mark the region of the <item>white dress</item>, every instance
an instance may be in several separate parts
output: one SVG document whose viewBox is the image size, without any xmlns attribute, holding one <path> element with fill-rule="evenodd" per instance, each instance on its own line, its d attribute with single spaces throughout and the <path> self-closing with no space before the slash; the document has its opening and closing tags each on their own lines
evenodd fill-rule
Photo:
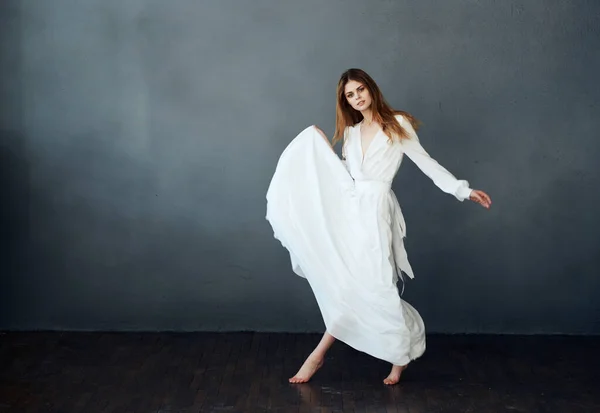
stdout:
<svg viewBox="0 0 600 413">
<path fill-rule="evenodd" d="M 396 283 L 403 272 L 414 278 L 404 246 L 406 228 L 401 210 L 391 185 L 405 153 L 443 191 L 453 195 L 461 201 L 469 197 L 471 190 L 467 181 L 457 179 L 427 154 L 409 121 L 398 114 L 397 119 L 409 134 L 410 139 L 388 141 L 388 137 L 380 129 L 363 155 L 361 142 L 360 123 L 345 130 L 343 150 L 346 160 L 342 161 L 317 129 L 312 126 L 305 129 L 290 143 L 281 155 L 267 193 L 267 218 L 273 229 L 274 235 L 289 252 L 294 273 L 307 279 L 314 294 L 328 332 L 336 338 L 356 349 L 396 365 L 404 365 L 422 355 L 425 350 L 425 326 L 419 314 L 409 303 L 401 299 Z"/>
</svg>

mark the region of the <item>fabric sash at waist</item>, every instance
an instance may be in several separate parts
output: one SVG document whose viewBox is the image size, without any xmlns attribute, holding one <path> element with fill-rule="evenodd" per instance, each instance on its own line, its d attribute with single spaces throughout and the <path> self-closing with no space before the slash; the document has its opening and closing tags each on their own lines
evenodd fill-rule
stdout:
<svg viewBox="0 0 600 413">
<path fill-rule="evenodd" d="M 385 193 L 391 191 L 391 182 L 380 181 L 374 180 L 364 180 L 355 180 L 355 187 L 358 191 L 379 192 Z"/>
</svg>

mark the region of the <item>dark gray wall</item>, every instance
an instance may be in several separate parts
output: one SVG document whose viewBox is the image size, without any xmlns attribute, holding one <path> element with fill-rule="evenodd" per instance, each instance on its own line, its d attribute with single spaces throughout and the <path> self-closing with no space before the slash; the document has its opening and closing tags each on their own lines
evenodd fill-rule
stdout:
<svg viewBox="0 0 600 413">
<path fill-rule="evenodd" d="M 489 0 L 415 1 L 251 1 L 138 0 L 38 1 L 6 0 L 0 3 L 1 61 L 0 115 L 3 255 L 0 270 L 0 329 L 266 330 L 311 331 L 323 328 L 319 312 L 307 282 L 292 274 L 287 253 L 273 237 L 265 216 L 265 193 L 281 151 L 298 132 L 314 123 L 332 134 L 337 76 L 348 67 L 360 67 L 372 74 L 393 106 L 412 112 L 425 123 L 419 135 L 428 151 L 454 174 L 489 192 L 495 202 L 490 212 L 442 193 L 407 159 L 394 185 L 408 223 L 408 250 L 417 277 L 408 286 L 404 297 L 421 311 L 430 332 L 551 333 L 600 333 L 600 218 L 597 211 L 600 200 L 600 5 L 593 1 L 495 1 Z"/>
</svg>

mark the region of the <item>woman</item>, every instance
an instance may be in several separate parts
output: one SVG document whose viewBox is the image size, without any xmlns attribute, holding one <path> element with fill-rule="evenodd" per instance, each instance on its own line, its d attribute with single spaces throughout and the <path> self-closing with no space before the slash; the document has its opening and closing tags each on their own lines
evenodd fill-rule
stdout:
<svg viewBox="0 0 600 413">
<path fill-rule="evenodd" d="M 389 385 L 398 383 L 401 373 L 410 361 L 419 357 L 425 352 L 425 328 L 419 313 L 399 296 L 396 284 L 403 272 L 414 278 L 402 240 L 407 235 L 404 220 L 391 184 L 405 154 L 443 191 L 453 195 L 460 201 L 469 199 L 487 208 L 492 204 L 489 196 L 482 191 L 470 189 L 467 181 L 457 179 L 428 155 L 418 141 L 416 121 L 409 113 L 391 110 L 373 79 L 361 69 L 351 69 L 342 74 L 337 87 L 336 128 L 332 144 L 342 141 L 342 161 L 338 158 L 322 131 L 314 126 L 305 129 L 290 143 L 281 156 L 267 193 L 267 218 L 274 231 L 274 235 L 289 252 L 294 272 L 308 280 L 324 319 L 327 332 L 290 382 L 297 383 L 307 382 L 322 365 L 326 352 L 337 338 L 358 350 L 391 363 L 393 368 L 383 382 Z"/>
</svg>

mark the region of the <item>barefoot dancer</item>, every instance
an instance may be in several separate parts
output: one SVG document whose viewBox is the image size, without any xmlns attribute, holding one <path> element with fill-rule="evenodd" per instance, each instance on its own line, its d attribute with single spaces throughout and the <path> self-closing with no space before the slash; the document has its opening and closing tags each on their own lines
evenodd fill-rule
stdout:
<svg viewBox="0 0 600 413">
<path fill-rule="evenodd" d="M 294 272 L 307 279 L 315 296 L 325 323 L 326 331 L 320 342 L 290 382 L 297 383 L 307 382 L 322 365 L 327 351 L 337 338 L 358 350 L 391 363 L 392 369 L 384 384 L 396 384 L 407 364 L 425 352 L 425 330 L 423 321 L 418 312 L 398 294 L 396 283 L 403 272 L 414 278 L 403 243 L 406 228 L 399 204 L 390 186 L 405 154 L 442 190 L 462 201 L 468 198 L 488 209 L 492 202 L 486 193 L 470 188 L 467 181 L 457 179 L 430 156 L 421 145 L 416 134 L 416 121 L 410 114 L 390 108 L 373 79 L 361 69 L 350 69 L 340 76 L 337 91 L 336 128 L 332 144 L 342 141 L 342 162 L 336 155 L 322 131 L 314 126 L 305 129 L 290 143 L 281 156 L 267 193 L 267 218 L 274 231 L 274 235 L 288 251 Z"/>
</svg>

